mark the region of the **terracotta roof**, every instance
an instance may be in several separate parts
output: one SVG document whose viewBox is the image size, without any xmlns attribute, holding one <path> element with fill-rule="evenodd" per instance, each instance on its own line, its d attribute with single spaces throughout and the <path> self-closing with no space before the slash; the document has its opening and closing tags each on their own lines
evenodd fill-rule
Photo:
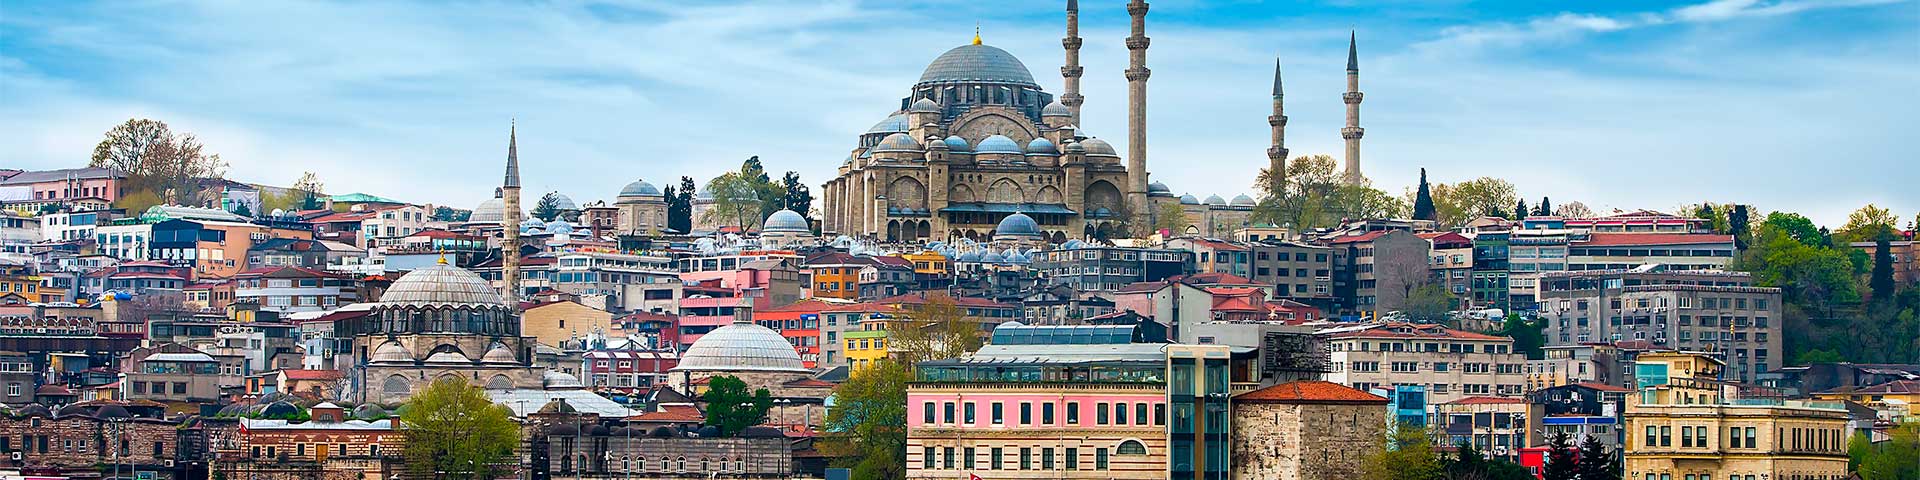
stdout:
<svg viewBox="0 0 1920 480">
<path fill-rule="evenodd" d="M 649 411 L 636 416 L 628 417 L 628 421 L 649 422 L 690 423 L 704 421 L 704 416 L 696 407 L 681 405 L 664 405 L 657 411 Z"/>
<path fill-rule="evenodd" d="M 1217 284 L 1240 285 L 1252 284 L 1254 282 L 1247 278 L 1227 273 L 1215 272 L 1205 272 L 1188 275 L 1177 275 L 1169 278 L 1170 281 L 1180 281 L 1191 284 Z"/>
<path fill-rule="evenodd" d="M 1575 386 L 1579 386 L 1605 392 L 1631 392 L 1631 390 L 1626 388 L 1615 385 L 1593 382 L 1582 382 L 1573 384 Z"/>
<path fill-rule="evenodd" d="M 282 370 L 281 372 L 288 380 L 335 380 L 344 378 L 344 374 L 336 370 L 312 370 L 300 369 L 298 370 Z"/>
<path fill-rule="evenodd" d="M 1246 251 L 1246 247 L 1222 240 L 1207 238 L 1186 238 L 1186 240 L 1198 245 L 1217 250 L 1236 251 Z"/>
<path fill-rule="evenodd" d="M 1730 244 L 1734 241 L 1732 235 L 1706 234 L 1674 234 L 1652 233 L 1591 233 L 1588 242 L 1575 244 L 1578 246 L 1627 246 Z"/>
<path fill-rule="evenodd" d="M 1234 396 L 1232 401 L 1239 402 L 1266 403 L 1334 403 L 1357 404 L 1388 404 L 1389 400 L 1383 397 L 1331 382 L 1315 380 L 1306 380 L 1280 384 Z"/>
<path fill-rule="evenodd" d="M 1325 243 L 1332 244 L 1340 244 L 1372 241 L 1391 232 L 1382 229 L 1381 231 L 1374 231 L 1356 235 L 1344 235 L 1324 240 Z"/>
<path fill-rule="evenodd" d="M 1526 404 L 1525 400 L 1521 398 L 1507 397 L 1477 396 L 1464 398 L 1450 402 L 1442 403 L 1446 405 L 1470 405 L 1493 404 Z"/>
<path fill-rule="evenodd" d="M 1898 380 L 1889 382 L 1860 388 L 1847 393 L 1856 394 L 1920 394 L 1920 380 Z"/>
</svg>

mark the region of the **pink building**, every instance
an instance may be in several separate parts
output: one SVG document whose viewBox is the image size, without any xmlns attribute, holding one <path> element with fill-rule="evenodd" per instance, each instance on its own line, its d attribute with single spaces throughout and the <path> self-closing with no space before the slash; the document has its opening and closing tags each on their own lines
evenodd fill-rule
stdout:
<svg viewBox="0 0 1920 480">
<path fill-rule="evenodd" d="M 77 168 L 71 169 L 20 172 L 0 180 L 0 201 L 53 201 L 87 198 L 96 198 L 110 202 L 116 200 L 126 192 L 122 191 L 125 176 L 105 168 Z"/>
<path fill-rule="evenodd" d="M 663 345 L 689 346 L 706 332 L 732 323 L 736 317 L 751 321 L 753 311 L 791 304 L 801 299 L 802 282 L 799 270 L 789 258 L 769 258 L 743 262 L 737 268 L 726 270 L 708 270 L 684 272 L 680 274 L 684 289 L 677 324 L 671 332 L 661 332 Z"/>
</svg>

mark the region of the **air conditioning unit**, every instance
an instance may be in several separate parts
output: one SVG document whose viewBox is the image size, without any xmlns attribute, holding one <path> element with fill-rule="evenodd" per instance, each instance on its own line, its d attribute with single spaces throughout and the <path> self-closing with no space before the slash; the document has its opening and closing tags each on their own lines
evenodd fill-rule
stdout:
<svg viewBox="0 0 1920 480">
<path fill-rule="evenodd" d="M 22 461 L 24 457 L 24 452 L 11 452 L 11 460 L 16 461 Z"/>
<path fill-rule="evenodd" d="M 168 460 L 164 460 L 163 465 L 167 468 L 175 468 L 175 461 L 171 459 L 166 459 Z"/>
</svg>

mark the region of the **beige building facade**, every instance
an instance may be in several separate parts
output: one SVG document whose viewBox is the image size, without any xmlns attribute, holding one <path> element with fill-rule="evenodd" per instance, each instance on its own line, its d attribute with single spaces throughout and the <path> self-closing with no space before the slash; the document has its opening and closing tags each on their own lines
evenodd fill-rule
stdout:
<svg viewBox="0 0 1920 480">
<path fill-rule="evenodd" d="M 1391 389 L 1397 385 L 1418 385 L 1427 387 L 1430 404 L 1444 403 L 1472 396 L 1517 396 L 1523 394 L 1527 378 L 1522 374 L 1526 356 L 1512 349 L 1512 339 L 1457 330 L 1429 324 L 1385 323 L 1327 329 L 1318 332 L 1327 336 L 1331 354 L 1331 371 L 1324 375 L 1327 380 L 1362 390 L 1377 388 Z"/>
</svg>

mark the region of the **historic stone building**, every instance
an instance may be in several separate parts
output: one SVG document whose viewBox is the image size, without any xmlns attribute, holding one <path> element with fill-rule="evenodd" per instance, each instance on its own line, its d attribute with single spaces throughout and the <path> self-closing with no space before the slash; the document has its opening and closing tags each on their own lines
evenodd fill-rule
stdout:
<svg viewBox="0 0 1920 480">
<path fill-rule="evenodd" d="M 614 204 L 616 211 L 616 232 L 624 234 L 651 234 L 668 230 L 667 215 L 667 202 L 661 190 L 645 180 L 635 180 L 620 191 Z"/>
<path fill-rule="evenodd" d="M 1232 479 L 1290 480 L 1351 478 L 1361 476 L 1364 456 L 1386 432 L 1388 399 L 1341 385 L 1323 381 L 1307 380 L 1280 384 L 1234 396 L 1232 403 Z"/>
<path fill-rule="evenodd" d="M 520 312 L 486 280 L 467 270 L 442 263 L 408 273 L 392 283 L 369 315 L 345 321 L 337 333 L 353 336 L 355 365 L 350 376 L 356 401 L 392 404 L 403 401 L 414 391 L 441 377 L 457 377 L 488 389 L 543 388 L 546 370 L 532 364 L 534 338 L 522 336 Z"/>
</svg>

